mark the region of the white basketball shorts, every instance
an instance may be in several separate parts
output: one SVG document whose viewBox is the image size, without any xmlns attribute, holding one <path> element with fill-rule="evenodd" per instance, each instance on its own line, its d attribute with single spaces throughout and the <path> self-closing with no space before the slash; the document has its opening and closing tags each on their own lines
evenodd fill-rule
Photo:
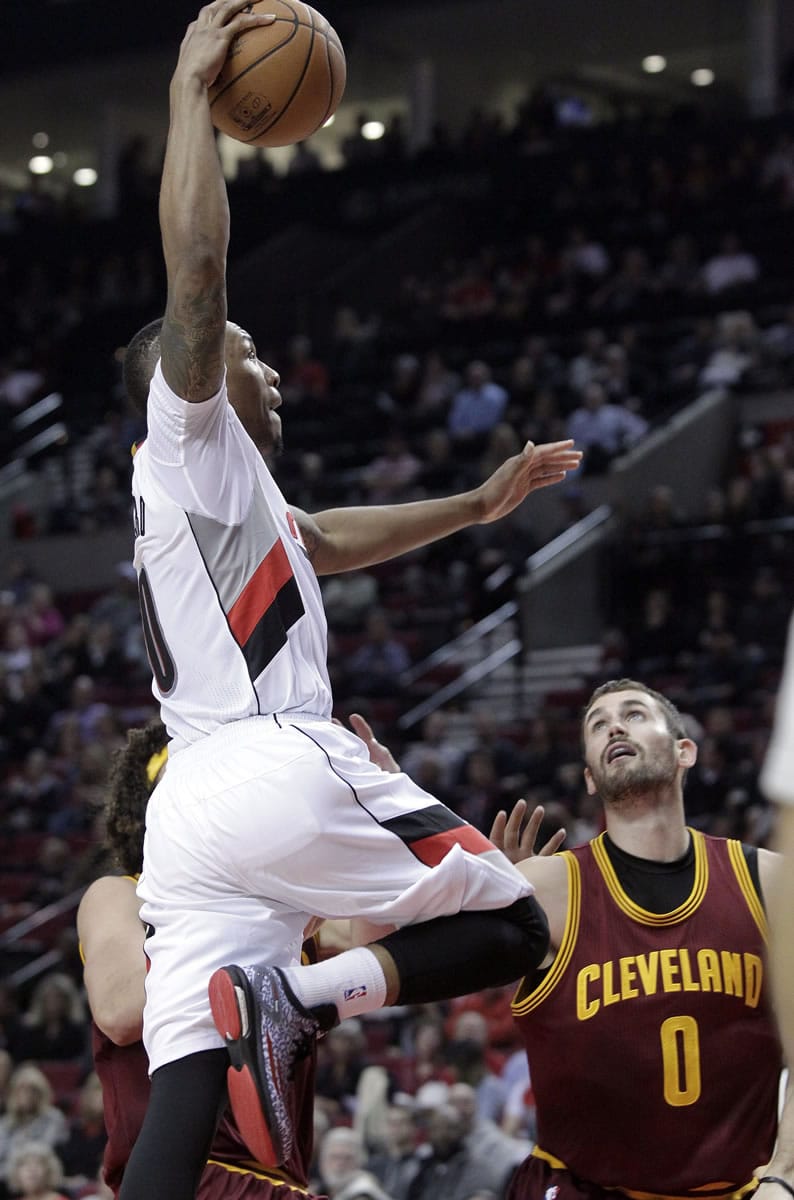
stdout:
<svg viewBox="0 0 794 1200">
<path fill-rule="evenodd" d="M 356 735 L 324 718 L 278 715 L 252 718 L 230 724 L 174 755 L 148 803 L 143 872 L 138 887 L 148 961 L 143 1037 L 152 1070 L 190 1053 L 223 1046 L 211 1020 L 206 986 L 215 969 L 229 963 L 290 965 L 298 963 L 304 928 L 310 918 L 366 918 L 378 924 L 399 926 L 458 912 L 502 908 L 533 891 L 525 879 L 486 838 L 402 774 L 388 774 L 370 762 L 365 745 Z"/>
</svg>

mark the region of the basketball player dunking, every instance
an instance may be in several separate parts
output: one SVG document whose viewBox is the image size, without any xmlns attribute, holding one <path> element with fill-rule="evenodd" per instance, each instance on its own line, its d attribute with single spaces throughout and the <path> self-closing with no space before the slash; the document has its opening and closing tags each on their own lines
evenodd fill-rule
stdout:
<svg viewBox="0 0 794 1200">
<path fill-rule="evenodd" d="M 343 1018 L 391 1003 L 421 1003 L 512 981 L 546 953 L 547 925 L 528 882 L 489 841 L 405 777 L 389 775 L 370 762 L 360 738 L 332 724 L 325 623 L 317 575 L 363 567 L 512 511 L 532 490 L 562 481 L 581 461 L 569 442 L 523 449 L 476 489 L 451 498 L 394 506 L 330 510 L 312 517 L 287 505 L 265 464 L 280 442 L 278 373 L 260 361 L 250 336 L 226 320 L 225 262 L 229 233 L 228 204 L 206 94 L 237 32 L 270 18 L 244 11 L 246 0 L 213 0 L 187 30 L 172 80 L 170 125 L 160 191 L 160 217 L 168 286 L 165 318 L 136 336 L 126 351 L 125 378 L 131 399 L 146 403 L 148 436 L 134 458 L 135 559 L 154 689 L 171 742 L 168 770 L 150 800 L 139 894 L 148 935 L 144 1039 L 153 1079 L 147 1115 L 121 1184 L 121 1200 L 190 1200 L 209 1146 L 226 1074 L 237 1124 L 256 1160 L 270 1166 L 286 1162 L 296 1139 L 284 1088 L 297 1060 L 321 1030 Z M 382 941 L 303 968 L 298 962 L 303 928 L 311 916 L 356 917 L 400 927 Z M 182 1139 L 175 1114 L 191 1103 L 191 1138 Z M 167 1185 L 159 1172 L 165 1159 L 174 1165 Z"/>
</svg>

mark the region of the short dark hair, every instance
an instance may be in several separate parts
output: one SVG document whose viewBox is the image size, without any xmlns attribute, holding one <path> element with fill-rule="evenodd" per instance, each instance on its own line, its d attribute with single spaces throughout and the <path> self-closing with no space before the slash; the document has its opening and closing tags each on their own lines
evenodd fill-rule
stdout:
<svg viewBox="0 0 794 1200">
<path fill-rule="evenodd" d="M 128 730 L 126 745 L 115 750 L 112 757 L 105 805 L 106 841 L 116 866 L 126 874 L 137 875 L 142 868 L 146 806 L 153 786 L 147 775 L 147 767 L 152 757 L 167 745 L 168 739 L 165 727 L 159 718 L 153 718 L 146 726 Z"/>
<path fill-rule="evenodd" d="M 585 705 L 582 712 L 581 723 L 582 742 L 584 742 L 584 724 L 587 714 L 598 699 L 605 695 L 630 690 L 642 692 L 657 702 L 664 715 L 669 731 L 676 740 L 688 737 L 682 716 L 674 704 L 662 694 L 645 684 L 629 678 L 622 678 L 610 680 L 596 688 Z"/>
<path fill-rule="evenodd" d="M 126 348 L 123 363 L 123 380 L 126 393 L 133 406 L 141 414 L 145 416 L 150 385 L 160 353 L 160 337 L 164 318 L 160 317 L 140 329 L 132 338 Z"/>
</svg>

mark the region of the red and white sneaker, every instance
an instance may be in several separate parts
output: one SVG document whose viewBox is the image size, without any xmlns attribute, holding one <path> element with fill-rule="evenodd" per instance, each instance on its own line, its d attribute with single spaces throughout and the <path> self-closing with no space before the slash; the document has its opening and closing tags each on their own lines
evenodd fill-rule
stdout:
<svg viewBox="0 0 794 1200">
<path fill-rule="evenodd" d="M 288 1092 L 295 1064 L 309 1053 L 317 1035 L 338 1021 L 335 1005 L 325 1005 L 308 1011 L 295 997 L 282 971 L 275 967 L 241 967 L 230 964 L 215 971 L 209 983 L 209 999 L 215 1026 L 225 1041 L 231 1061 L 227 1076 L 230 1105 L 241 1136 L 256 1159 L 266 1168 L 284 1165 L 291 1153 L 296 1138 Z"/>
</svg>

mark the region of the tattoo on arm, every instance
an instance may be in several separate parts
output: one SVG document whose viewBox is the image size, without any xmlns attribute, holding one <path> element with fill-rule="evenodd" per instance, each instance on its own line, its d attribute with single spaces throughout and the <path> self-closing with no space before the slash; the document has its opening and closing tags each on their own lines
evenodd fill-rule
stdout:
<svg viewBox="0 0 794 1200">
<path fill-rule="evenodd" d="M 164 372 L 170 385 L 179 396 L 188 401 L 207 399 L 216 392 L 220 384 L 224 367 L 224 347 L 226 320 L 226 305 L 225 282 L 221 279 L 211 288 L 176 297 L 170 297 L 161 333 L 161 352 Z"/>
</svg>

